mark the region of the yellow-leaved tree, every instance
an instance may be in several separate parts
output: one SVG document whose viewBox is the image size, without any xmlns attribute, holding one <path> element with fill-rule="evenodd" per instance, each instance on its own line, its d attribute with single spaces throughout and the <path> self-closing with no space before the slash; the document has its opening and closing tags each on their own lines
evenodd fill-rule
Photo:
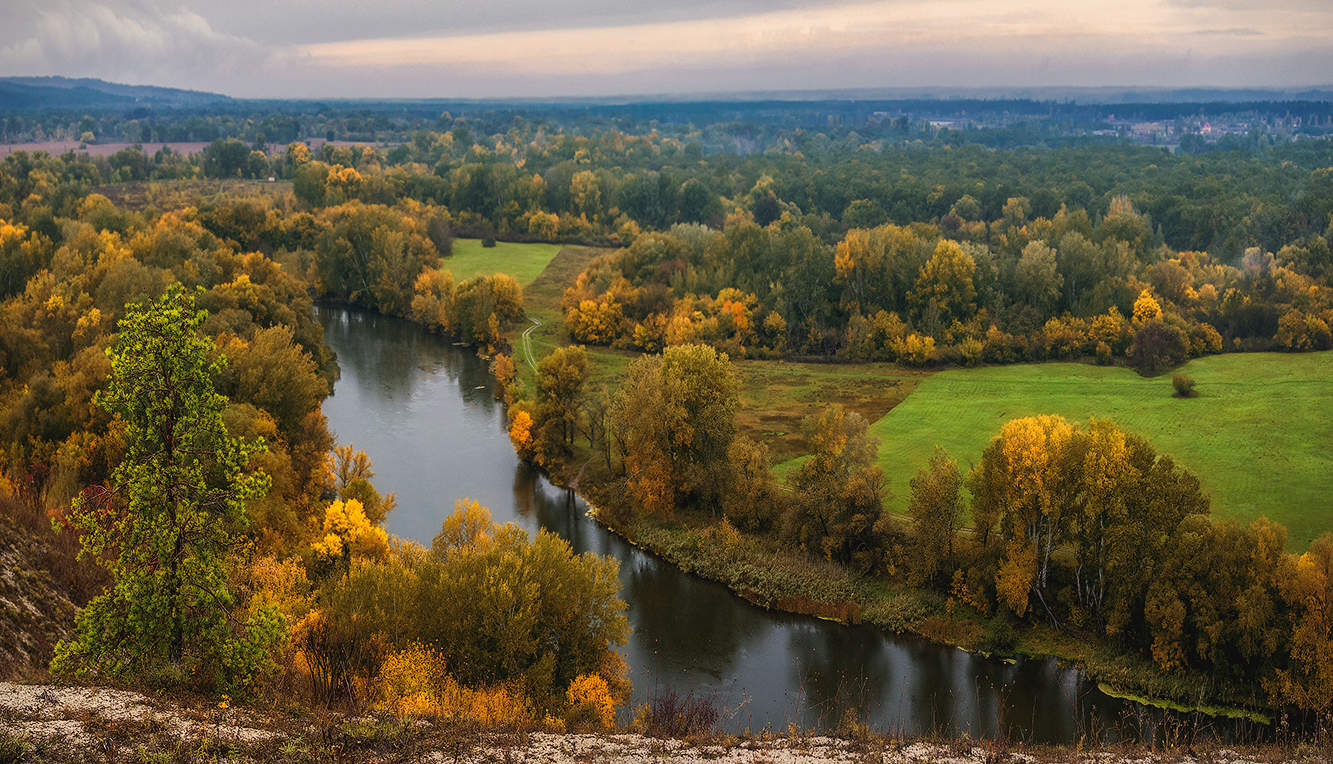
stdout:
<svg viewBox="0 0 1333 764">
<path fill-rule="evenodd" d="M 355 499 L 336 500 L 325 509 L 321 537 L 313 543 L 312 548 L 318 558 L 338 565 L 341 570 L 346 571 L 353 556 L 380 557 L 389 550 L 387 533 L 368 518 L 361 502 Z"/>
<path fill-rule="evenodd" d="M 1162 312 L 1161 306 L 1148 289 L 1143 289 L 1133 305 L 1132 320 L 1136 326 L 1141 326 L 1149 322 L 1161 318 Z"/>
<path fill-rule="evenodd" d="M 509 436 L 516 453 L 523 459 L 530 461 L 534 458 L 533 439 L 532 431 L 534 423 L 530 413 L 523 409 L 517 409 L 512 416 L 509 432 Z"/>
<path fill-rule="evenodd" d="M 1043 415 L 1008 421 L 983 455 L 985 467 L 974 472 L 973 493 L 983 501 L 996 503 L 996 511 L 986 513 L 998 519 L 1004 544 L 1004 556 L 996 581 L 997 595 L 1018 616 L 1026 614 L 1032 594 L 1043 599 L 1051 555 L 1068 506 L 1065 495 L 1069 488 L 1059 462 L 1065 455 L 1065 444 L 1074 436 L 1075 428 L 1060 416 Z"/>
<path fill-rule="evenodd" d="M 1269 684 L 1269 691 L 1277 703 L 1291 703 L 1303 708 L 1326 712 L 1333 707 L 1333 536 L 1325 534 L 1313 542 L 1309 550 L 1295 559 L 1281 583 L 1282 597 L 1292 609 L 1293 627 L 1288 668 L 1276 670 L 1276 676 Z"/>
</svg>

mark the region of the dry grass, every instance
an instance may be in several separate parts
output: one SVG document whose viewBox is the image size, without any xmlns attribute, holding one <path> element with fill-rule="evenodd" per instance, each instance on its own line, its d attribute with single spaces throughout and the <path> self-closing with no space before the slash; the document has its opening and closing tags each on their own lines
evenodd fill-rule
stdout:
<svg viewBox="0 0 1333 764">
<path fill-rule="evenodd" d="M 733 363 L 741 384 L 740 407 L 736 421 L 740 432 L 768 445 L 775 465 L 809 452 L 803 421 L 831 405 L 838 404 L 865 417 L 869 423 L 880 419 L 908 396 L 928 373 L 904 369 L 890 364 L 856 364 L 802 363 L 761 360 L 741 360 Z"/>
<path fill-rule="evenodd" d="M 292 191 L 292 183 L 288 181 L 274 181 L 235 179 L 190 179 L 184 180 L 141 181 L 101 185 L 91 191 L 105 196 L 118 206 L 138 210 L 149 209 L 164 210 L 219 202 L 236 197 L 270 196 L 275 197 L 284 196 Z"/>
</svg>

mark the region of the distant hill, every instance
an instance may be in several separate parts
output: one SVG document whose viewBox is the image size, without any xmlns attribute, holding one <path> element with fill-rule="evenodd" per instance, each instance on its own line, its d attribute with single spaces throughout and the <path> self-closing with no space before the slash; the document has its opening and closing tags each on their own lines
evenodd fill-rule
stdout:
<svg viewBox="0 0 1333 764">
<path fill-rule="evenodd" d="M 1316 87 L 1290 88 L 1223 88 L 1219 87 L 1169 88 L 1142 86 L 1109 87 L 1037 86 L 1024 87 L 1012 86 L 979 87 L 927 86 L 798 90 L 704 91 L 690 93 L 506 99 L 514 103 L 607 104 L 737 102 L 892 101 L 896 102 L 1023 101 L 1035 103 L 1069 103 L 1086 105 L 1212 103 L 1333 102 L 1333 85 Z M 490 99 L 472 99 L 485 104 Z"/>
<path fill-rule="evenodd" d="M 0 111 L 55 109 L 90 109 L 138 106 L 154 106 L 170 108 L 194 107 L 230 101 L 229 97 L 215 93 L 151 86 L 141 86 L 113 83 L 93 78 L 48 77 L 0 77 Z"/>
</svg>

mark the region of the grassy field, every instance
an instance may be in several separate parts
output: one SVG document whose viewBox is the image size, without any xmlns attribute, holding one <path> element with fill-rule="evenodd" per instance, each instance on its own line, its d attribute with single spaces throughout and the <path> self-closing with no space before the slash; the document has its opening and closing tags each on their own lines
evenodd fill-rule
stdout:
<svg viewBox="0 0 1333 764">
<path fill-rule="evenodd" d="M 442 259 L 442 265 L 453 274 L 456 283 L 483 274 L 505 273 L 513 276 L 525 287 L 537 278 L 562 248 L 560 244 L 497 242 L 494 248 L 483 248 L 480 239 L 456 239 L 453 243 L 453 254 Z"/>
<path fill-rule="evenodd" d="M 880 460 L 894 494 L 888 505 L 896 511 L 904 511 L 910 477 L 923 466 L 936 443 L 946 448 L 965 471 L 975 460 L 1007 419 L 1049 412 L 1086 423 L 1089 417 L 1110 417 L 1126 429 L 1147 437 L 1158 449 L 1197 474 L 1213 500 L 1214 513 L 1246 520 L 1265 515 L 1287 526 L 1295 549 L 1333 526 L 1333 352 L 1302 354 L 1230 354 L 1194 360 L 1182 370 L 1197 381 L 1198 398 L 1173 398 L 1169 375 L 1145 380 L 1127 369 L 1055 363 L 941 371 L 921 381 L 905 400 L 872 425 L 871 431 L 880 441 Z"/>
<path fill-rule="evenodd" d="M 529 333 L 528 344 L 534 362 L 538 362 L 555 348 L 571 343 L 564 329 L 560 303 L 565 290 L 595 257 L 606 251 L 594 247 L 549 245 L 557 247 L 558 251 L 545 265 L 538 276 L 524 283 L 525 314 L 540 323 L 535 326 L 529 322 L 512 330 L 510 337 L 521 382 L 529 392 L 535 388 L 535 372 L 527 359 L 522 338 L 524 331 Z M 615 385 L 632 355 L 603 348 L 589 347 L 593 384 Z"/>
</svg>

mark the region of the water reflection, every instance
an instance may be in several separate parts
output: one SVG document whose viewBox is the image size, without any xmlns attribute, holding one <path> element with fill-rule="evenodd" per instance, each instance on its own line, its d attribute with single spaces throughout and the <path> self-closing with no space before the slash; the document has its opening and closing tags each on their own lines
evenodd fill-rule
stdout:
<svg viewBox="0 0 1333 764">
<path fill-rule="evenodd" d="M 533 532 L 540 528 L 559 534 L 577 551 L 611 555 L 620 561 L 620 581 L 634 635 L 622 651 L 631 670 L 637 705 L 662 687 L 708 695 L 723 709 L 732 730 L 784 729 L 790 720 L 807 727 L 836 725 L 850 712 L 876 730 L 906 734 L 940 733 L 981 738 L 1004 733 L 1033 742 L 1070 742 L 1103 729 L 1111 735 L 1153 733 L 1162 715 L 1105 696 L 1075 671 L 1063 669 L 1050 659 L 1005 663 L 912 639 L 895 639 L 868 627 L 849 628 L 813 619 L 766 612 L 735 597 L 723 587 L 688 575 L 601 529 L 585 515 L 586 504 L 516 459 L 507 438 L 503 411 L 492 395 L 492 380 L 479 359 L 406 322 L 342 309 L 320 308 L 326 340 L 338 356 L 342 377 L 323 409 L 339 441 L 352 441 L 372 457 L 379 489 L 397 493 L 399 505 L 385 523 L 392 533 L 429 544 L 456 499 L 467 495 L 489 506 L 497 522 L 513 521 Z"/>
</svg>

